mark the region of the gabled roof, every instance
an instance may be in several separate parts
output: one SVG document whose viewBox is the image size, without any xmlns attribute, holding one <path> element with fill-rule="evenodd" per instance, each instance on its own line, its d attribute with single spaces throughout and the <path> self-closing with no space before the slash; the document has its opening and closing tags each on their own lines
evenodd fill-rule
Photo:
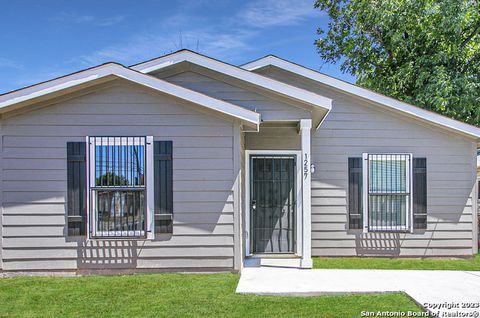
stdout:
<svg viewBox="0 0 480 318">
<path fill-rule="evenodd" d="M 272 55 L 269 55 L 259 59 L 245 64 L 241 66 L 243 69 L 251 71 L 271 66 L 299 75 L 339 90 L 385 106 L 392 109 L 402 112 L 412 117 L 468 136 L 480 139 L 480 128 L 475 126 L 464 123 L 418 107 L 395 99 L 349 83 L 291 62 Z"/>
<path fill-rule="evenodd" d="M 234 78 L 257 86 L 266 90 L 285 97 L 308 104 L 314 107 L 320 108 L 325 111 L 329 111 L 331 108 L 332 100 L 323 96 L 314 93 L 255 73 L 227 63 L 216 60 L 189 50 L 182 50 L 138 64 L 129 67 L 143 73 L 153 73 L 167 67 L 175 65 L 184 62 L 188 62 L 226 75 Z"/>
<path fill-rule="evenodd" d="M 104 82 L 120 78 L 149 88 L 154 90 L 195 104 L 208 109 L 212 110 L 240 119 L 243 123 L 257 128 L 260 123 L 260 114 L 230 103 L 220 100 L 211 97 L 145 74 L 138 72 L 116 63 L 107 63 L 99 66 L 84 70 L 18 90 L 7 93 L 0 96 L 0 113 L 8 111 L 12 109 L 29 105 L 36 102 L 84 88 L 88 85 L 90 86 L 99 82 Z"/>
</svg>

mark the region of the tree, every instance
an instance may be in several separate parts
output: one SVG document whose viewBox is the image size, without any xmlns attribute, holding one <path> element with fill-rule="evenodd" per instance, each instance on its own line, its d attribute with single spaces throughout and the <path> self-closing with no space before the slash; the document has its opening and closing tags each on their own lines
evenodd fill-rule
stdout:
<svg viewBox="0 0 480 318">
<path fill-rule="evenodd" d="M 319 39 L 315 43 L 320 56 L 327 62 L 341 62 L 341 70 L 357 77 L 357 83 L 367 88 L 468 123 L 480 126 L 480 2 L 474 0 L 316 0 L 315 7 L 326 12 L 331 20 L 325 29 L 318 28 Z"/>
<path fill-rule="evenodd" d="M 97 178 L 96 179 L 96 185 L 101 186 L 99 185 L 114 186 L 124 186 L 129 185 L 129 180 L 123 176 L 115 174 L 115 173 L 109 171 Z"/>
</svg>

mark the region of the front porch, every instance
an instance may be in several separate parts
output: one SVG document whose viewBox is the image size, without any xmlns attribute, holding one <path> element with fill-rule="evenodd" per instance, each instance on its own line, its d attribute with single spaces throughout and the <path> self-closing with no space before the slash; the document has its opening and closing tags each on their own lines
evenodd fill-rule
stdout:
<svg viewBox="0 0 480 318">
<path fill-rule="evenodd" d="M 301 119 L 297 121 L 273 121 L 262 124 L 258 132 L 244 132 L 243 167 L 243 187 L 244 199 L 242 220 L 243 251 L 243 267 L 268 266 L 282 266 L 302 268 L 312 268 L 311 249 L 311 165 L 310 159 L 312 119 Z"/>
</svg>

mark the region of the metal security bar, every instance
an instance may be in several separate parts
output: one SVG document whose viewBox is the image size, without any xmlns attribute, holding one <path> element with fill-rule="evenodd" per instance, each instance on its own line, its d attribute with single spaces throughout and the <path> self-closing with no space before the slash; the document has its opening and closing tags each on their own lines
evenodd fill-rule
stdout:
<svg viewBox="0 0 480 318">
<path fill-rule="evenodd" d="M 411 205 L 410 200 L 411 194 L 410 177 L 411 155 L 407 154 L 368 154 L 368 195 L 367 199 L 368 215 L 368 230 L 371 232 L 377 232 L 404 231 L 409 229 Z"/>
<path fill-rule="evenodd" d="M 91 206 L 89 228 L 91 238 L 142 237 L 146 235 L 146 185 L 145 181 L 146 171 L 146 137 L 89 137 L 90 153 L 90 200 Z"/>
<path fill-rule="evenodd" d="M 294 253 L 295 249 L 296 207 L 296 157 L 285 155 L 252 155 L 250 158 L 251 165 L 250 204 L 251 231 L 252 235 L 251 244 L 251 250 L 255 253 L 265 254 L 272 253 Z"/>
</svg>

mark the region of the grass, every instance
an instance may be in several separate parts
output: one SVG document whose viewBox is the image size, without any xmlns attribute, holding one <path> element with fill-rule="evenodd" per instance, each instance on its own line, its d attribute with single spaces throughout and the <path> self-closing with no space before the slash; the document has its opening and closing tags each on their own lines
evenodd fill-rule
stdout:
<svg viewBox="0 0 480 318">
<path fill-rule="evenodd" d="M 360 317 L 362 311 L 423 311 L 409 297 L 402 293 L 308 297 L 283 297 L 240 295 L 234 293 L 239 277 L 234 274 L 213 274 L 209 275 L 187 274 L 154 274 L 150 275 L 67 277 L 25 277 L 0 279 L 0 317 L 161 317 L 326 317 Z"/>
<path fill-rule="evenodd" d="M 314 258 L 314 268 L 321 269 L 408 269 L 412 270 L 416 269 L 421 270 L 457 270 L 480 271 L 480 253 L 473 258 L 469 259 L 420 259 L 398 258 L 385 258 L 351 257 L 340 257 L 336 258 L 330 257 L 324 257 Z"/>
</svg>

